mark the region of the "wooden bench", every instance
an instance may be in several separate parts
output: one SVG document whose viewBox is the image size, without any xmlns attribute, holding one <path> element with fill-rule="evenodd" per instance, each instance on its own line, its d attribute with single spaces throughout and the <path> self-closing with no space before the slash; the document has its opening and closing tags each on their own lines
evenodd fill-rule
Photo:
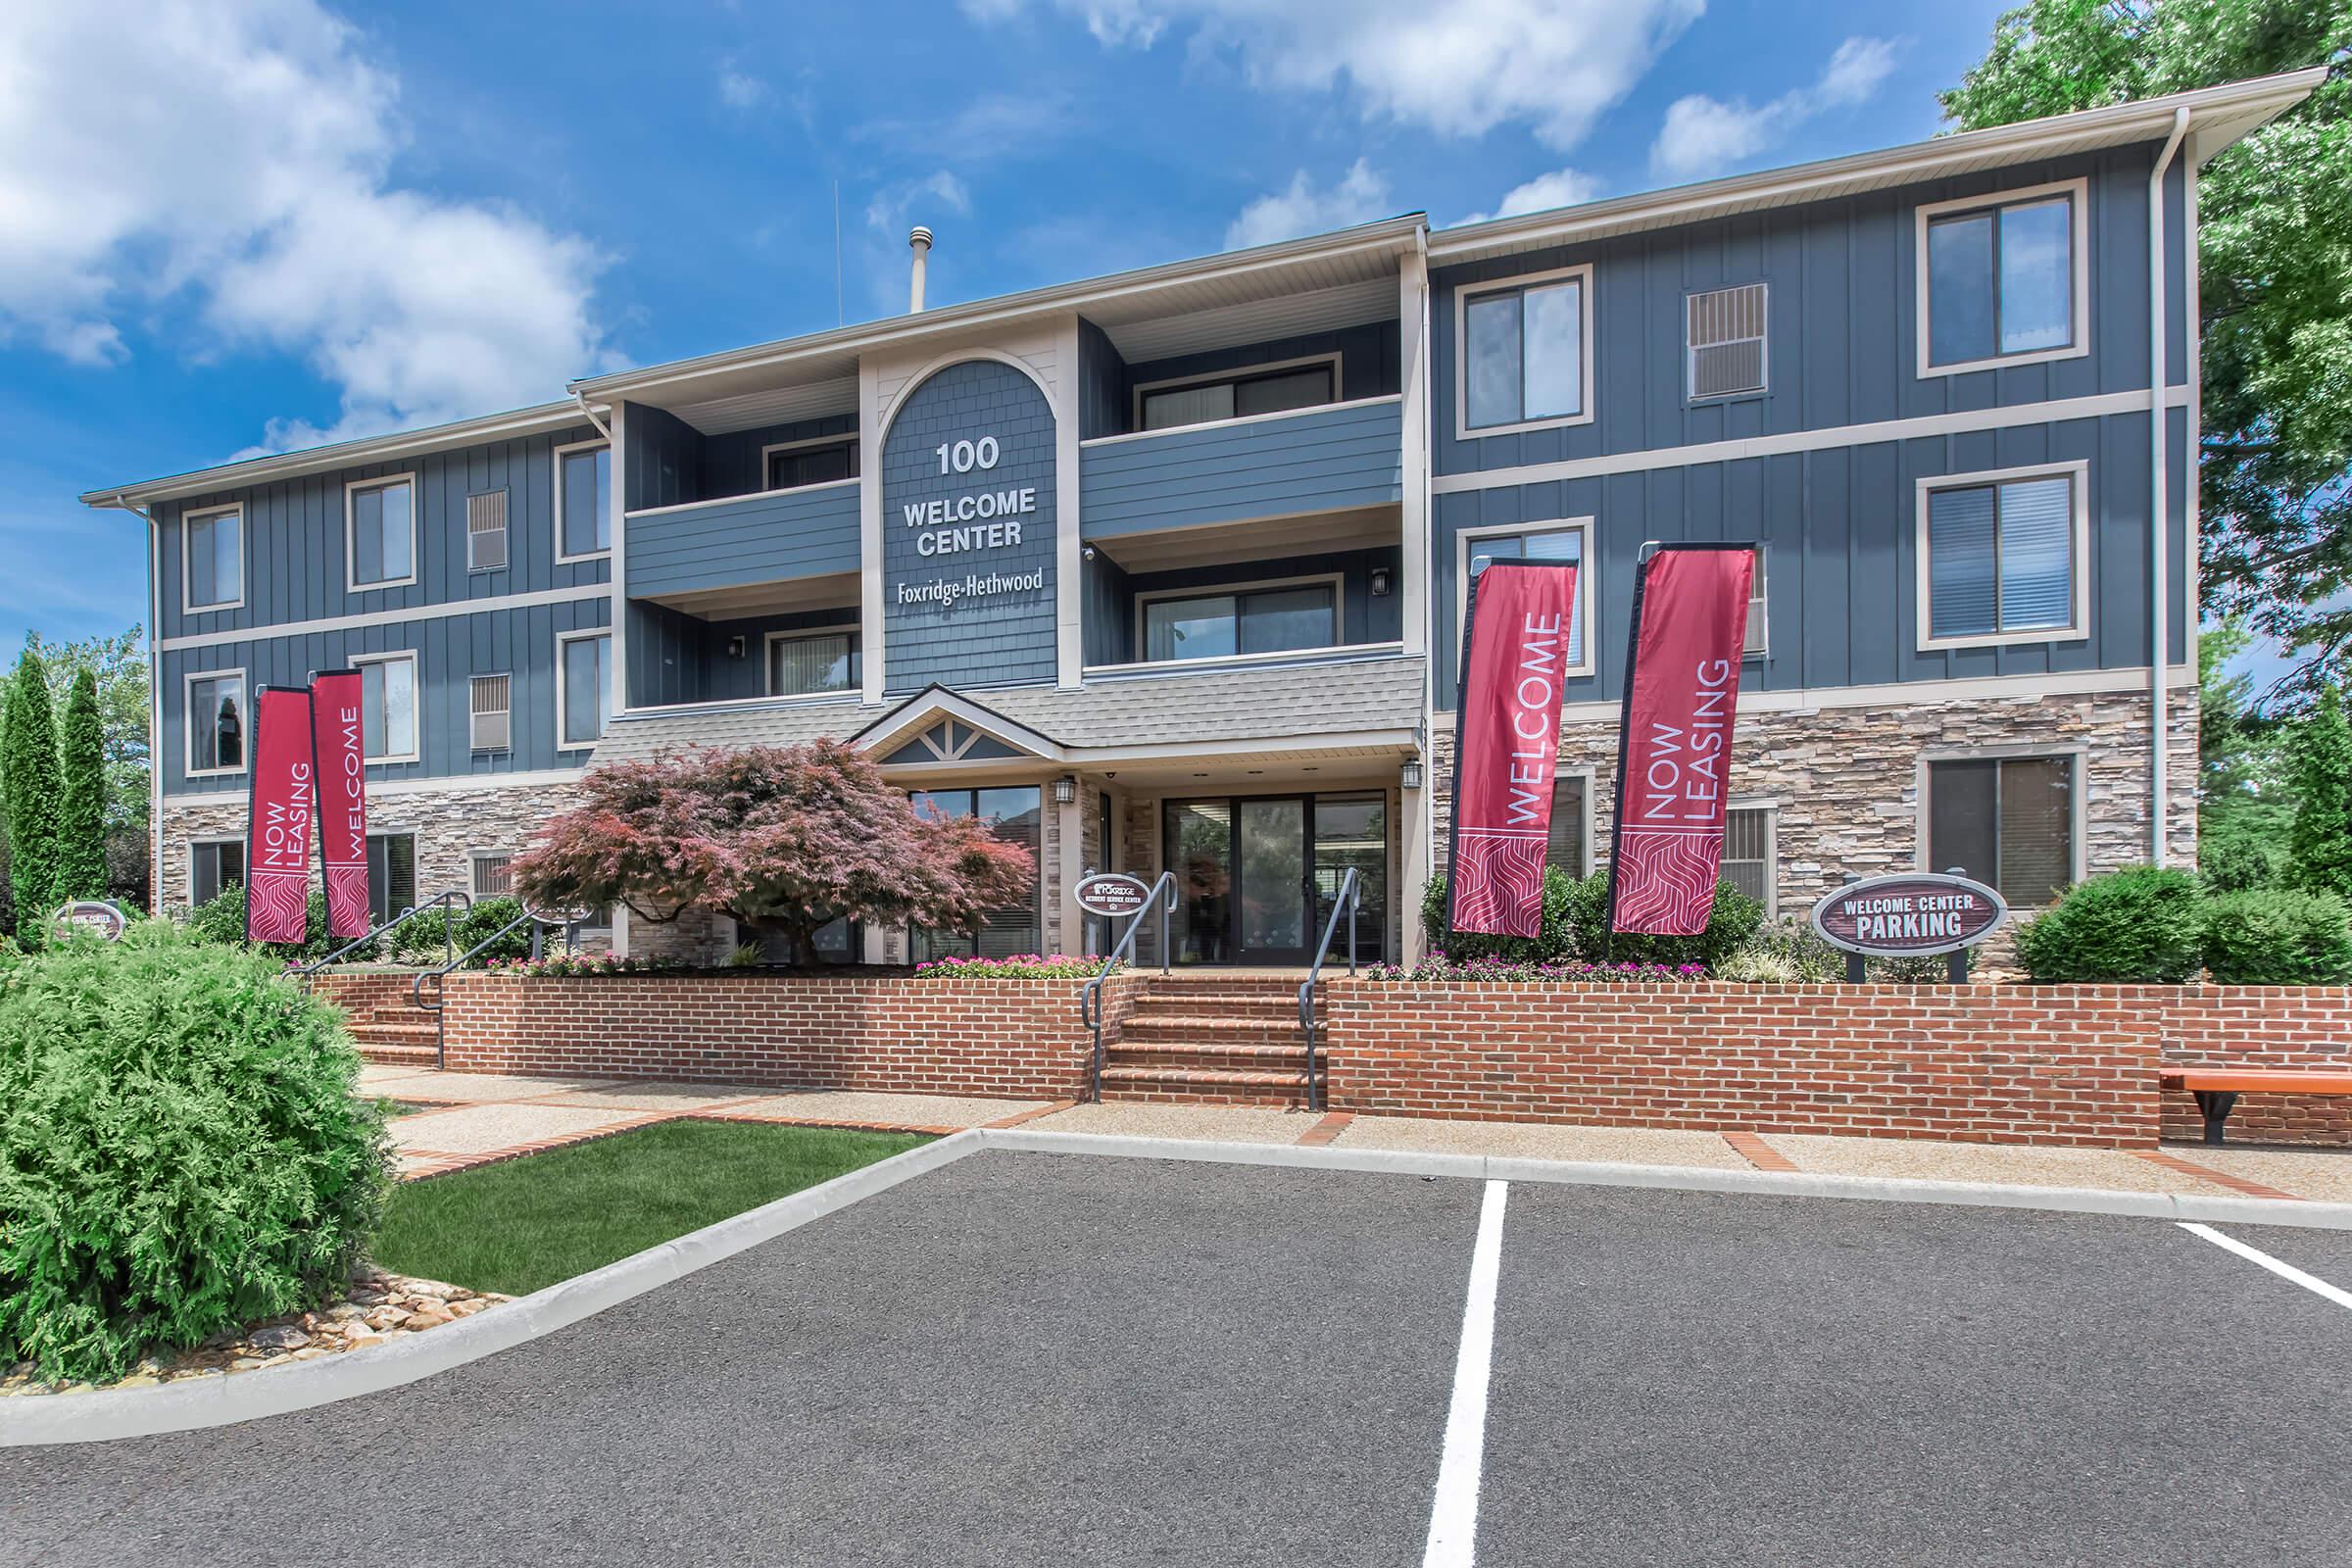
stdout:
<svg viewBox="0 0 2352 1568">
<path fill-rule="evenodd" d="M 2184 1090 L 2193 1094 L 2204 1119 L 2204 1143 L 2209 1146 L 2223 1145 L 2225 1124 L 2241 1092 L 2310 1095 L 2352 1095 L 2352 1070 L 2305 1069 L 2205 1068 L 2162 1068 L 2160 1078 L 2163 1088 Z"/>
</svg>

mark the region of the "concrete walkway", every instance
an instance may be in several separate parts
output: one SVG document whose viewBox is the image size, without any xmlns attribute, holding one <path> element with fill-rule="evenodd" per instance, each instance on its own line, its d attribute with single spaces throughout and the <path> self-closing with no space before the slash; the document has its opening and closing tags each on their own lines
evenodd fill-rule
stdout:
<svg viewBox="0 0 2352 1568">
<path fill-rule="evenodd" d="M 362 1070 L 364 1091 L 420 1108 L 391 1122 L 406 1177 L 434 1175 L 686 1116 L 943 1134 L 978 1126 L 1029 1125 L 1037 1130 L 1205 1141 L 1304 1145 L 1719 1169 L 1748 1169 L 2106 1190 L 2352 1201 L 2352 1150 L 2179 1145 L 2134 1152 L 1864 1138 L 1443 1120 L 1211 1105 L 1099 1103 L 819 1091 L 785 1093 L 745 1086 L 504 1076 L 370 1066 Z"/>
</svg>

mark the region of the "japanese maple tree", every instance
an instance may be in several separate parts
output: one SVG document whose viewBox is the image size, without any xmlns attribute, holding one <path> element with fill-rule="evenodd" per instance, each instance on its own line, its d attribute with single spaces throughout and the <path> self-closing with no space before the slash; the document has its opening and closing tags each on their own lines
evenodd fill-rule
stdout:
<svg viewBox="0 0 2352 1568">
<path fill-rule="evenodd" d="M 822 741 L 798 747 L 698 748 L 649 760 L 612 762 L 596 767 L 583 779 L 584 804 L 546 824 L 512 867 L 515 891 L 536 907 L 573 909 L 620 904 L 648 922 L 667 923 L 694 908 L 725 912 L 745 928 L 789 935 L 797 962 L 813 959 L 815 932 L 841 917 L 970 933 L 985 911 L 1014 904 L 1033 889 L 1038 869 L 1027 850 L 997 840 L 983 820 L 927 815 L 884 781 L 873 761 L 844 744 Z"/>
</svg>

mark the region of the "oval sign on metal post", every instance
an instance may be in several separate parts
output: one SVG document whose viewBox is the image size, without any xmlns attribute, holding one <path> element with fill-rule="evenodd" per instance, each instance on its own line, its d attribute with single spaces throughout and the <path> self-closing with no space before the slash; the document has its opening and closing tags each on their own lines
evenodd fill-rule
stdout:
<svg viewBox="0 0 2352 1568">
<path fill-rule="evenodd" d="M 83 900 L 69 903 L 61 907 L 52 918 L 56 925 L 99 936 L 109 941 L 120 940 L 127 927 L 127 915 L 120 906 L 108 901 Z"/>
<path fill-rule="evenodd" d="M 1132 915 L 1144 907 L 1151 896 L 1151 887 L 1137 877 L 1122 873 L 1097 873 L 1079 879 L 1073 889 L 1073 896 L 1081 907 L 1092 913 L 1110 918 L 1118 918 Z"/>
<path fill-rule="evenodd" d="M 1984 942 L 2006 919 L 2008 906 L 1997 891 L 1973 879 L 1946 873 L 1915 872 L 1867 878 L 1838 888 L 1818 902 L 1812 912 L 1812 925 L 1829 943 L 1847 952 L 1878 956 L 1929 956 L 1955 952 Z"/>
</svg>

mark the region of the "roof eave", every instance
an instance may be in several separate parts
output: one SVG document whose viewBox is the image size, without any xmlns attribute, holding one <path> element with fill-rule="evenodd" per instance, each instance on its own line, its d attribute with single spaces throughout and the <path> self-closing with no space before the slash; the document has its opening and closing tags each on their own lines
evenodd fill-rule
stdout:
<svg viewBox="0 0 2352 1568">
<path fill-rule="evenodd" d="M 2328 73 L 2325 66 L 2290 73 L 1940 137 L 1812 163 L 1436 230 L 1428 237 L 1432 265 L 1465 262 L 1534 248 L 1531 242 L 1565 243 L 1601 228 L 1701 220 L 1715 211 L 1795 204 L 1866 177 L 1887 184 L 1925 177 L 1956 165 L 1982 165 L 1988 157 L 2022 162 L 2041 150 L 2102 133 L 2124 139 L 2164 139 L 2177 110 L 2186 107 L 2195 115 L 2226 114 L 2241 137 L 2302 100 Z M 2226 142 L 2208 142 L 2199 149 L 2203 157 L 2219 150 Z"/>
</svg>

